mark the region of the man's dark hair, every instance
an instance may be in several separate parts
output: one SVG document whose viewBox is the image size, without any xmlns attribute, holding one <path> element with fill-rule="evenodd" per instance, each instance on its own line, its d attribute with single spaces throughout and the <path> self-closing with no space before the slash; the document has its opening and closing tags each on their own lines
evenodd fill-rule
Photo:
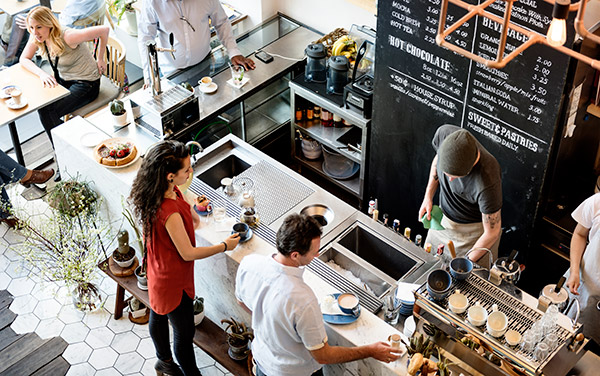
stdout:
<svg viewBox="0 0 600 376">
<path fill-rule="evenodd" d="M 302 255 L 304 255 L 309 251 L 312 240 L 321 236 L 322 232 L 318 222 L 313 218 L 309 216 L 297 214 L 292 214 L 286 218 L 277 233 L 277 250 L 285 256 L 289 256 L 294 251 L 298 252 Z"/>
</svg>

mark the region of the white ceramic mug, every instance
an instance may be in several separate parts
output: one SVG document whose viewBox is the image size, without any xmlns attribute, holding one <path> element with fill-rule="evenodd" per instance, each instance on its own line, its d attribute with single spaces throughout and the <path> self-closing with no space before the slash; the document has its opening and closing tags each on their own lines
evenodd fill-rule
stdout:
<svg viewBox="0 0 600 376">
<path fill-rule="evenodd" d="M 204 76 L 206 77 L 202 77 L 200 81 L 199 79 L 199 84 L 201 88 L 208 88 L 212 83 L 212 78 L 208 76 Z"/>
<path fill-rule="evenodd" d="M 485 324 L 488 317 L 487 310 L 478 302 L 472 306 L 468 309 L 467 318 L 473 325 L 477 326 L 481 326 Z"/>
<path fill-rule="evenodd" d="M 467 297 L 461 293 L 460 294 L 460 290 L 456 290 L 453 294 L 449 296 L 448 301 L 449 306 L 452 312 L 459 314 L 465 312 L 468 306 L 469 302 Z"/>
<path fill-rule="evenodd" d="M 18 106 L 21 105 L 22 93 L 22 91 L 21 90 L 17 88 L 13 88 L 13 89 L 10 94 L 13 100 L 13 103 Z"/>
<path fill-rule="evenodd" d="M 492 308 L 493 312 L 488 315 L 486 327 L 489 334 L 495 337 L 501 337 L 506 331 L 508 324 L 508 319 L 506 315 L 498 310 L 498 307 L 495 303 Z"/>
</svg>

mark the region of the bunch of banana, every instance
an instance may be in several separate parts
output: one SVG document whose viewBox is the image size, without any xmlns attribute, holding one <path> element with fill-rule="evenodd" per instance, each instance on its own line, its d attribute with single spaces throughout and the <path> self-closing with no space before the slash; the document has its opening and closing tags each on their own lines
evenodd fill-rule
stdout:
<svg viewBox="0 0 600 376">
<path fill-rule="evenodd" d="M 349 59 L 356 54 L 356 42 L 350 38 L 346 35 L 344 35 L 335 42 L 332 47 L 332 56 L 336 56 L 343 55 Z"/>
</svg>

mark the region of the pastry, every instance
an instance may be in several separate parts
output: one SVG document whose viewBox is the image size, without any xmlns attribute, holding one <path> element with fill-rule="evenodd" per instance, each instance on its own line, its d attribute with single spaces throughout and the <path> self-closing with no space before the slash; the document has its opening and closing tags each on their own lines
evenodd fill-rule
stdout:
<svg viewBox="0 0 600 376">
<path fill-rule="evenodd" d="M 134 160 L 137 154 L 137 148 L 132 142 L 124 140 L 108 140 L 98 145 L 94 150 L 94 157 L 97 162 L 103 165 L 110 166 L 122 166 L 127 164 Z"/>
</svg>

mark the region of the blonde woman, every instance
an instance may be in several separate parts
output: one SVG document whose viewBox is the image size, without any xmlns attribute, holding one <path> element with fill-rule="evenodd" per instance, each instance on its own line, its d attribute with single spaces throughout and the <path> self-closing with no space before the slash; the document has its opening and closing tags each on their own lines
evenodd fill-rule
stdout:
<svg viewBox="0 0 600 376">
<path fill-rule="evenodd" d="M 26 19 L 28 30 L 31 36 L 20 58 L 20 63 L 29 71 L 39 76 L 45 87 L 53 87 L 59 84 L 67 88 L 70 92 L 68 96 L 38 110 L 40 119 L 51 141 L 51 129 L 62 123 L 61 117 L 95 100 L 99 93 L 101 75 L 106 69 L 104 58 L 109 32 L 108 26 L 96 26 L 83 29 L 62 28 L 57 19 L 48 7 L 38 6 L 30 11 Z M 49 74 L 37 66 L 32 59 L 37 50 L 50 62 L 54 75 Z M 99 39 L 98 55 L 96 60 L 84 42 Z"/>
</svg>

